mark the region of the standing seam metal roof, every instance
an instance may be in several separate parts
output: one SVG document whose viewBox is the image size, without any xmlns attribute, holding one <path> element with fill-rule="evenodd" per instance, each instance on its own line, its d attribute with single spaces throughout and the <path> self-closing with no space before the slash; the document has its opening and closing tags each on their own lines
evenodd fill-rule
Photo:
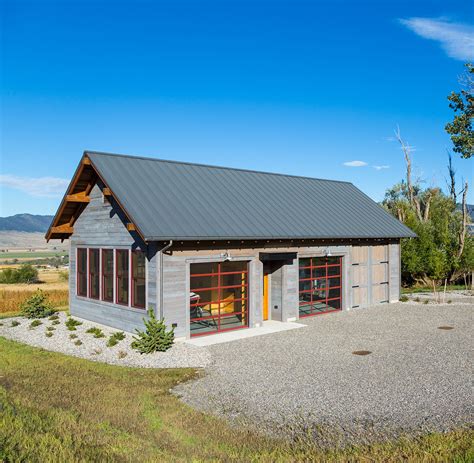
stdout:
<svg viewBox="0 0 474 463">
<path fill-rule="evenodd" d="M 93 165 L 124 207 L 132 220 L 148 241 L 173 239 L 190 240 L 245 239 L 320 239 L 343 238 L 389 238 L 416 237 L 414 233 L 351 183 L 263 172 L 122 155 L 85 151 Z"/>
</svg>

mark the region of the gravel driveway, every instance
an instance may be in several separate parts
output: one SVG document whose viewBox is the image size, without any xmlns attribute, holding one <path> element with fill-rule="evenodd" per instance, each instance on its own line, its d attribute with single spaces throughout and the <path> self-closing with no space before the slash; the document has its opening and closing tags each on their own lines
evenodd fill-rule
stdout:
<svg viewBox="0 0 474 463">
<path fill-rule="evenodd" d="M 175 391 L 186 402 L 200 409 L 230 418 L 232 422 L 249 424 L 273 434 L 293 436 L 301 433 L 324 442 L 370 440 L 396 436 L 405 432 L 440 430 L 474 422 L 473 393 L 473 341 L 472 334 L 474 305 L 430 305 L 398 303 L 373 308 L 323 315 L 304 320 L 305 328 L 245 339 L 208 348 L 212 355 L 212 364 L 206 369 L 207 375 L 196 381 L 178 386 Z M 364 356 L 352 355 L 355 350 L 369 350 L 371 354 Z M 453 326 L 453 330 L 440 330 L 438 326 Z"/>
</svg>

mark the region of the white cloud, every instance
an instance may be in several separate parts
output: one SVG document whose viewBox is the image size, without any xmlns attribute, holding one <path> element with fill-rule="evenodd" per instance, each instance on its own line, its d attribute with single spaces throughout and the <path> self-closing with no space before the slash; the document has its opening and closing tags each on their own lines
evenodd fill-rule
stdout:
<svg viewBox="0 0 474 463">
<path fill-rule="evenodd" d="M 379 171 L 379 170 L 391 168 L 390 167 L 389 165 L 374 165 L 373 168 Z"/>
<path fill-rule="evenodd" d="M 344 162 L 343 164 L 344 166 L 353 167 L 361 167 L 369 165 L 366 162 L 358 160 L 354 160 L 352 161 Z"/>
<path fill-rule="evenodd" d="M 21 191 L 35 197 L 48 197 L 52 198 L 60 196 L 64 193 L 69 183 L 69 181 L 65 179 L 52 177 L 39 177 L 35 178 L 18 176 L 6 174 L 4 175 L 0 175 L 0 185 Z"/>
<path fill-rule="evenodd" d="M 438 41 L 446 54 L 452 58 L 464 61 L 469 61 L 474 59 L 474 26 L 452 22 L 443 18 L 436 19 L 428 18 L 413 17 L 406 19 L 399 19 L 400 23 L 407 27 L 418 35 L 426 39 Z"/>
</svg>

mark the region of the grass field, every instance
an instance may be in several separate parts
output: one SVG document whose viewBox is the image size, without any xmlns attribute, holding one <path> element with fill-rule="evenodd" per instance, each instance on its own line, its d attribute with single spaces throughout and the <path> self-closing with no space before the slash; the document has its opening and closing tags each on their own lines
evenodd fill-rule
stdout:
<svg viewBox="0 0 474 463">
<path fill-rule="evenodd" d="M 29 259 L 36 259 L 52 257 L 58 257 L 68 255 L 68 253 L 63 251 L 12 251 L 5 253 L 0 253 L 0 260 L 24 259 L 28 258 Z"/>
<path fill-rule="evenodd" d="M 414 439 L 405 438 L 393 443 L 341 449 L 322 450 L 307 442 L 286 442 L 273 440 L 242 429 L 231 428 L 223 421 L 191 409 L 168 392 L 178 382 L 190 380 L 197 373 L 188 369 L 158 370 L 134 369 L 101 364 L 33 348 L 0 338 L 0 460 L 37 462 L 52 461 L 78 462 L 83 461 L 179 461 L 292 462 L 301 461 L 324 462 L 450 462 L 470 462 L 474 460 L 473 431 L 459 430 L 445 434 L 434 434 Z"/>
<path fill-rule="evenodd" d="M 40 284 L 0 284 L 0 316 L 12 316 L 18 313 L 21 304 L 39 288 L 45 292 L 54 308 L 65 308 L 68 304 L 68 282 L 61 279 L 61 270 L 51 269 L 40 269 L 39 274 Z"/>
<path fill-rule="evenodd" d="M 420 293 L 425 292 L 432 293 L 433 291 L 433 287 L 421 286 L 420 287 L 402 288 L 401 293 L 403 294 Z M 447 285 L 446 290 L 449 291 L 462 290 L 466 290 L 466 286 L 464 285 Z M 444 286 L 439 286 L 436 288 L 438 293 L 439 292 L 443 292 L 444 290 Z"/>
</svg>

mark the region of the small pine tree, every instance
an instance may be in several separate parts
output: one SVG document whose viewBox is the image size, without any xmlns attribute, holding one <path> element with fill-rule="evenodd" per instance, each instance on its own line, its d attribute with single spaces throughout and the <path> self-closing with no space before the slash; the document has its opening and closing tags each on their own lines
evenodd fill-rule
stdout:
<svg viewBox="0 0 474 463">
<path fill-rule="evenodd" d="M 172 345 L 174 341 L 174 329 L 167 331 L 166 326 L 163 319 L 158 321 L 151 308 L 148 312 L 149 319 L 143 319 L 145 326 L 145 331 L 136 330 L 138 336 L 134 336 L 134 340 L 131 345 L 132 348 L 137 350 L 142 354 L 146 354 L 161 351 L 163 352 L 169 349 Z"/>
<path fill-rule="evenodd" d="M 54 313 L 54 310 L 51 306 L 47 299 L 47 296 L 39 289 L 21 305 L 21 315 L 27 318 L 33 318 L 37 319 L 40 318 L 48 317 Z"/>
</svg>

